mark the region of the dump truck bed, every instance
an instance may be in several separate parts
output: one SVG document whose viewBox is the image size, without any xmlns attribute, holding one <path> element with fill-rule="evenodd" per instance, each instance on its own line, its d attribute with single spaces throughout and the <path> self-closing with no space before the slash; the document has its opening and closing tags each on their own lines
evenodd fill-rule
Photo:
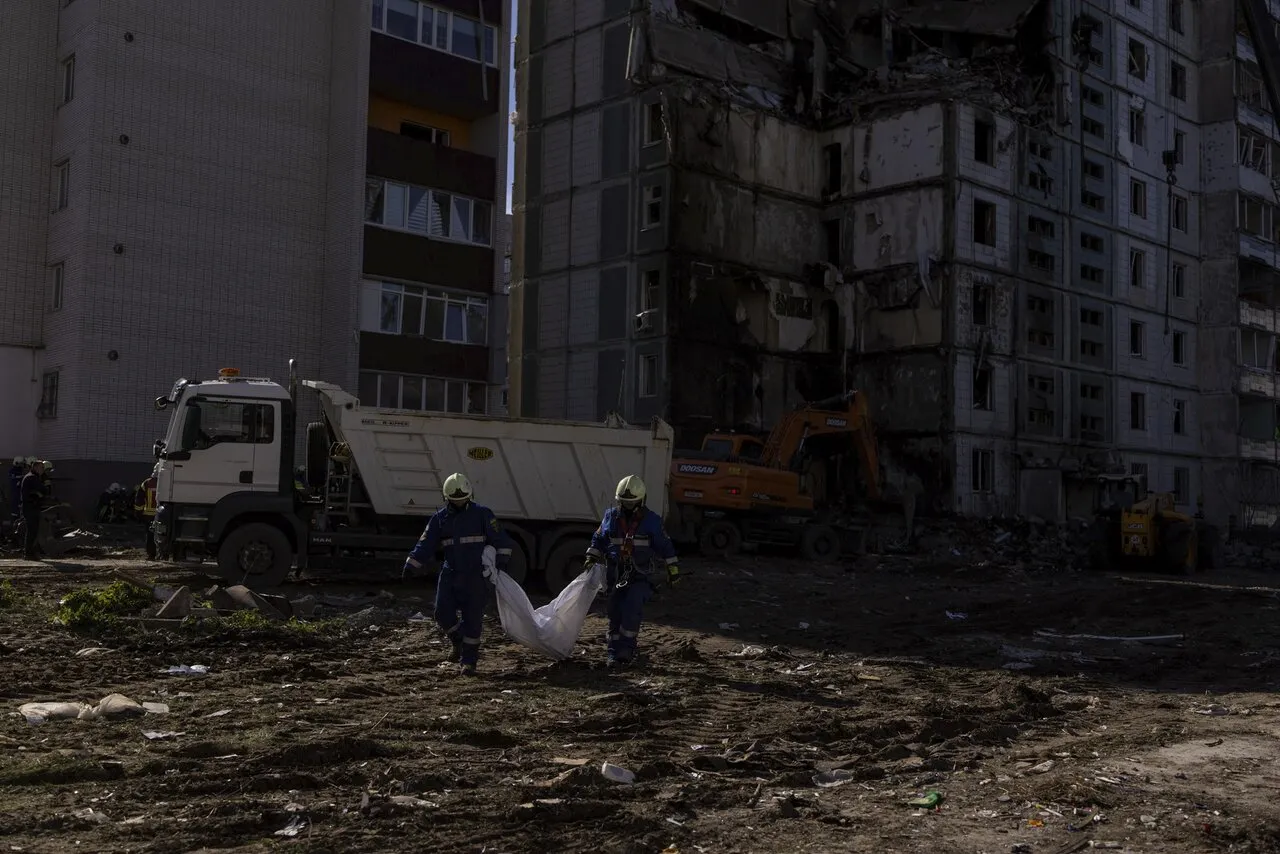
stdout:
<svg viewBox="0 0 1280 854">
<path fill-rule="evenodd" d="M 658 418 L 650 428 L 616 427 L 580 422 L 432 414 L 360 406 L 355 398 L 334 384 L 305 380 L 304 385 L 317 391 L 327 419 L 338 440 L 347 444 L 376 514 L 390 516 L 427 516 L 440 507 L 442 481 L 455 471 L 462 471 L 473 483 L 476 500 L 492 509 L 499 519 L 517 521 L 598 522 L 621 477 L 639 473 L 649 487 L 648 507 L 664 516 L 667 509 L 667 483 L 672 456 L 673 430 Z"/>
</svg>

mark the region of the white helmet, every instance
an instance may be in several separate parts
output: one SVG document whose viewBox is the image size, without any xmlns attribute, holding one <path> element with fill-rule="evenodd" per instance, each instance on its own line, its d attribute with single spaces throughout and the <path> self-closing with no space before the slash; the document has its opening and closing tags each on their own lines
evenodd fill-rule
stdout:
<svg viewBox="0 0 1280 854">
<path fill-rule="evenodd" d="M 13 465 L 20 467 L 24 465 L 25 461 L 23 457 L 19 456 L 13 459 Z"/>
<path fill-rule="evenodd" d="M 466 476 L 461 473 L 454 473 L 445 480 L 442 490 L 444 499 L 455 506 L 464 504 L 471 500 L 473 492 L 472 487 Z"/>
<path fill-rule="evenodd" d="M 119 482 L 113 482 L 110 486 L 108 491 L 113 492 L 117 492 L 122 490 L 123 488 Z"/>
<path fill-rule="evenodd" d="M 628 475 L 618 483 L 615 493 L 615 498 L 621 507 L 626 510 L 632 510 L 644 503 L 647 493 L 644 482 L 637 475 Z"/>
</svg>

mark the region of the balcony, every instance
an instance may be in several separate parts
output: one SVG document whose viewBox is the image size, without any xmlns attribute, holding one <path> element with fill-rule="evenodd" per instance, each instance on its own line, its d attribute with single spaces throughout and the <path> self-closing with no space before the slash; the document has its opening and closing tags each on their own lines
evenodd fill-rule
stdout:
<svg viewBox="0 0 1280 854">
<path fill-rule="evenodd" d="M 1277 388 L 1276 375 L 1273 371 L 1246 366 L 1241 368 L 1238 383 L 1238 390 L 1241 395 L 1249 395 L 1274 399 L 1277 395 Z"/>
<path fill-rule="evenodd" d="M 1280 443 L 1273 440 L 1262 440 L 1240 437 L 1240 455 L 1242 459 L 1273 462 L 1280 461 Z"/>
<path fill-rule="evenodd" d="M 494 253 L 491 248 L 432 238 L 428 236 L 366 224 L 364 237 L 363 270 L 367 276 L 472 290 L 489 295 L 494 285 Z"/>
<path fill-rule="evenodd" d="M 472 121 L 498 112 L 501 93 L 499 70 L 431 48 L 418 45 L 377 32 L 371 32 L 370 71 L 370 88 L 373 93 L 403 103 Z"/>
<path fill-rule="evenodd" d="M 368 131 L 367 154 L 367 174 L 490 201 L 495 201 L 496 185 L 496 162 L 494 158 L 420 140 L 372 127 Z"/>
<path fill-rule="evenodd" d="M 489 352 L 487 347 L 436 341 L 416 336 L 361 332 L 359 363 L 361 370 L 412 374 L 484 382 L 489 379 Z"/>
<path fill-rule="evenodd" d="M 1248 300 L 1241 299 L 1239 303 L 1241 325 L 1253 327 L 1273 333 L 1277 333 L 1277 312 L 1267 306 Z"/>
</svg>

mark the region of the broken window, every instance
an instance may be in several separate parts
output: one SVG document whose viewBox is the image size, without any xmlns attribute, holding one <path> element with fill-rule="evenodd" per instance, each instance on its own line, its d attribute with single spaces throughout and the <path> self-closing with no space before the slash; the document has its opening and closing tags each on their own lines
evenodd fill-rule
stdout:
<svg viewBox="0 0 1280 854">
<path fill-rule="evenodd" d="M 1102 400 L 1102 386 L 1089 383 L 1080 383 L 1080 400 Z"/>
<path fill-rule="evenodd" d="M 660 305 L 661 285 L 661 271 L 657 269 L 643 271 L 640 312 L 656 311 Z"/>
<path fill-rule="evenodd" d="M 1242 125 L 1236 125 L 1236 161 L 1242 166 L 1265 175 L 1270 172 L 1269 156 L 1271 147 L 1263 135 Z"/>
<path fill-rule="evenodd" d="M 1082 190 L 1081 195 L 1081 204 L 1087 208 L 1098 211 L 1103 211 L 1105 208 L 1105 200 L 1103 196 L 1097 193 L 1087 190 Z"/>
<path fill-rule="evenodd" d="M 1082 308 L 1080 311 L 1080 322 L 1085 325 L 1100 326 L 1102 325 L 1103 316 L 1101 311 L 1094 309 Z"/>
<path fill-rule="evenodd" d="M 1188 227 L 1187 216 L 1188 218 L 1188 202 L 1186 197 L 1174 194 L 1172 198 L 1172 208 L 1171 212 L 1172 220 L 1172 227 L 1177 230 L 1182 232 L 1186 232 Z"/>
<path fill-rule="evenodd" d="M 1173 402 L 1173 431 L 1175 434 L 1182 435 L 1186 433 L 1186 408 L 1187 404 L 1186 400 L 1176 399 Z"/>
<path fill-rule="evenodd" d="M 1093 87 L 1086 85 L 1081 85 L 1081 99 L 1085 102 L 1094 106 L 1101 107 L 1105 107 L 1105 96 L 1102 91 Z"/>
<path fill-rule="evenodd" d="M 1145 353 L 1145 324 L 1139 321 L 1130 321 L 1129 328 L 1129 345 L 1130 355 L 1137 358 L 1143 358 Z"/>
<path fill-rule="evenodd" d="M 994 453 L 988 449 L 973 449 L 972 454 L 972 463 L 971 479 L 972 491 L 976 493 L 988 493 L 993 491 L 994 475 Z"/>
<path fill-rule="evenodd" d="M 1055 257 L 1048 253 L 1029 249 L 1027 253 L 1027 258 L 1028 262 L 1031 266 L 1043 271 L 1050 272 L 1054 271 L 1056 264 Z"/>
<path fill-rule="evenodd" d="M 971 318 L 974 326 L 985 326 L 989 325 L 991 288 L 986 285 L 974 285 L 971 289 Z"/>
<path fill-rule="evenodd" d="M 1179 34 L 1184 34 L 1183 11 L 1183 0 L 1169 0 L 1169 8 L 1168 13 L 1170 30 Z"/>
<path fill-rule="evenodd" d="M 1145 420 L 1146 416 L 1145 399 L 1145 394 L 1138 392 L 1132 392 L 1130 396 L 1130 429 L 1140 431 L 1145 430 Z"/>
<path fill-rule="evenodd" d="M 973 203 L 973 242 L 991 247 L 996 245 L 996 207 L 994 203 L 983 200 L 975 199 Z"/>
<path fill-rule="evenodd" d="M 1171 345 L 1172 353 L 1172 360 L 1175 365 L 1186 365 L 1186 355 L 1185 332 L 1173 332 Z"/>
<path fill-rule="evenodd" d="M 1267 109 L 1267 99 L 1262 87 L 1262 75 L 1258 70 L 1257 63 L 1242 60 L 1236 60 L 1236 96 L 1248 106 L 1263 114 L 1271 111 Z"/>
<path fill-rule="evenodd" d="M 639 397 L 653 397 L 657 395 L 658 371 L 658 358 L 656 354 L 642 355 L 638 364 L 638 376 L 637 381 Z"/>
<path fill-rule="evenodd" d="M 1146 132 L 1145 113 L 1142 109 L 1131 108 L 1129 111 L 1129 140 L 1132 144 L 1142 147 L 1146 147 Z"/>
<path fill-rule="evenodd" d="M 1141 0 L 1128 0 L 1128 5 L 1135 9 L 1141 9 Z"/>
<path fill-rule="evenodd" d="M 838 269 L 842 268 L 841 253 L 841 221 L 837 219 L 829 219 L 823 221 L 824 240 L 826 249 L 826 262 Z"/>
<path fill-rule="evenodd" d="M 1028 335 L 1028 344 L 1034 346 L 1048 349 L 1052 349 L 1055 345 L 1055 337 L 1053 333 L 1045 330 L 1029 330 Z"/>
<path fill-rule="evenodd" d="M 1271 216 L 1270 206 L 1257 197 L 1240 194 L 1238 204 L 1237 225 L 1242 232 L 1259 238 L 1269 240 L 1271 233 Z"/>
<path fill-rule="evenodd" d="M 1082 171 L 1086 177 L 1097 180 L 1105 180 L 1105 169 L 1102 163 L 1086 158 L 1082 158 Z"/>
<path fill-rule="evenodd" d="M 1032 374 L 1028 374 L 1028 385 L 1029 391 L 1035 394 L 1046 395 L 1052 395 L 1054 391 L 1054 381 L 1052 377 Z"/>
<path fill-rule="evenodd" d="M 1171 275 L 1172 273 L 1172 293 L 1175 298 L 1185 298 L 1185 281 L 1186 265 L 1177 263 L 1172 265 Z"/>
<path fill-rule="evenodd" d="M 1084 439 L 1097 441 L 1102 439 L 1102 417 L 1091 415 L 1081 415 L 1080 420 L 1081 438 Z"/>
<path fill-rule="evenodd" d="M 654 184 L 643 187 L 643 203 L 644 213 L 643 228 L 647 229 L 661 225 L 663 218 L 663 188 L 661 184 Z"/>
<path fill-rule="evenodd" d="M 1056 231 L 1055 224 L 1051 221 L 1029 214 L 1027 222 L 1028 232 L 1033 235 L 1045 238 L 1054 238 Z"/>
<path fill-rule="evenodd" d="M 1148 65 L 1147 47 L 1143 42 L 1131 38 L 1128 42 L 1128 59 L 1127 63 L 1129 75 L 1140 80 L 1146 80 Z"/>
<path fill-rule="evenodd" d="M 1131 179 L 1130 186 L 1130 210 L 1132 215 L 1145 219 L 1147 216 L 1147 185 L 1142 181 L 1135 179 Z"/>
<path fill-rule="evenodd" d="M 973 392 L 972 409 L 990 411 L 992 407 L 992 386 L 993 372 L 990 367 L 975 366 L 973 373 Z"/>
<path fill-rule="evenodd" d="M 1086 264 L 1080 264 L 1080 275 L 1083 280 L 1095 283 L 1102 283 L 1104 280 L 1104 270 L 1098 267 Z"/>
<path fill-rule="evenodd" d="M 1100 253 L 1104 251 L 1104 239 L 1097 235 L 1087 232 L 1081 232 L 1080 241 L 1081 248 L 1087 251 Z"/>
<path fill-rule="evenodd" d="M 1054 415 L 1053 411 L 1046 408 L 1029 408 L 1027 420 L 1029 426 L 1038 427 L 1052 428 L 1054 423 Z"/>
<path fill-rule="evenodd" d="M 1080 354 L 1082 357 L 1095 358 L 1101 358 L 1102 354 L 1102 346 L 1100 342 L 1089 340 L 1081 340 L 1080 345 Z"/>
<path fill-rule="evenodd" d="M 1173 472 L 1173 495 L 1175 504 L 1181 505 L 1185 505 L 1189 503 L 1190 480 L 1190 469 L 1186 467 L 1174 467 Z"/>
<path fill-rule="evenodd" d="M 1052 148 L 1048 143 L 1037 140 L 1031 140 L 1028 146 L 1028 150 L 1030 155 L 1046 161 L 1052 161 Z"/>
<path fill-rule="evenodd" d="M 1185 101 L 1187 97 L 1187 71 L 1186 67 L 1176 62 L 1171 62 L 1170 71 L 1170 95 L 1179 100 Z"/>
<path fill-rule="evenodd" d="M 663 106 L 661 100 L 645 105 L 643 129 L 644 146 L 654 145 L 662 141 L 665 135 L 665 127 Z"/>
<path fill-rule="evenodd" d="M 1081 126 L 1084 133 L 1099 139 L 1103 139 L 1105 132 L 1105 128 L 1101 121 L 1087 117 L 1083 117 Z"/>
<path fill-rule="evenodd" d="M 1138 477 L 1147 478 L 1149 471 L 1147 463 L 1132 462 L 1129 469 L 1131 475 Z"/>
<path fill-rule="evenodd" d="M 824 146 L 824 195 L 831 196 L 840 194 L 842 186 L 842 146 L 839 142 Z"/>
<path fill-rule="evenodd" d="M 994 123 L 985 120 L 975 119 L 974 126 L 974 158 L 977 162 L 989 165 L 995 165 L 996 144 L 995 139 L 996 129 Z"/>
<path fill-rule="evenodd" d="M 1041 168 L 1035 168 L 1030 171 L 1028 175 L 1028 184 L 1031 189 L 1039 191 L 1046 195 L 1052 193 L 1052 180 Z"/>
<path fill-rule="evenodd" d="M 1053 306 L 1049 299 L 1033 295 L 1029 295 L 1026 302 L 1027 310 L 1034 313 L 1046 315 L 1052 315 Z"/>
<path fill-rule="evenodd" d="M 1131 249 L 1129 257 L 1129 287 L 1132 289 L 1144 289 L 1146 281 L 1146 271 L 1145 266 L 1146 254 L 1143 250 Z"/>
<path fill-rule="evenodd" d="M 1174 159 L 1175 163 L 1180 165 L 1185 162 L 1186 136 L 1184 132 L 1175 130 L 1173 136 L 1173 143 Z"/>
</svg>

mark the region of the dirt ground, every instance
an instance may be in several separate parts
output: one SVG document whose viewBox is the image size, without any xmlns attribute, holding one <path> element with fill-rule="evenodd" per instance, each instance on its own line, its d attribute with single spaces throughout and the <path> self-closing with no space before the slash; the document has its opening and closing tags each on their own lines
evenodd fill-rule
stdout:
<svg viewBox="0 0 1280 854">
<path fill-rule="evenodd" d="M 818 567 L 754 556 L 730 563 L 686 562 L 696 574 L 651 602 L 641 640 L 647 662 L 619 675 L 601 668 L 603 619 L 592 614 L 574 659 L 556 665 L 504 639 L 495 617 L 487 622 L 481 676 L 463 680 L 439 664 L 445 649 L 428 625 L 407 618 L 430 609 L 431 586 L 384 586 L 396 599 L 323 631 L 204 635 L 132 627 L 107 638 L 86 637 L 48 621 L 60 597 L 81 586 L 106 584 L 121 566 L 164 582 L 196 584 L 189 570 L 118 555 L 110 559 L 67 559 L 42 566 L 0 561 L 12 588 L 0 625 L 0 839 L 8 852 L 162 852 L 302 850 L 320 852 L 996 852 L 1280 852 L 1280 602 L 1276 575 L 1227 569 L 1192 579 L 1134 575 L 1100 576 L 1025 562 L 865 558 L 853 565 Z M 16 711 L 23 702 L 65 700 L 96 702 L 111 692 L 170 706 L 168 714 L 30 724 Z M 635 772 L 634 786 L 611 782 L 600 773 L 604 761 Z M 291 591 L 350 596 L 365 588 L 330 584 Z M 163 674 L 172 665 L 207 665 L 204 677 Z M 1183 637 L 1139 641 L 1096 640 L 1068 635 Z M 910 804 L 933 791 L 942 797 L 936 808 Z"/>
</svg>

